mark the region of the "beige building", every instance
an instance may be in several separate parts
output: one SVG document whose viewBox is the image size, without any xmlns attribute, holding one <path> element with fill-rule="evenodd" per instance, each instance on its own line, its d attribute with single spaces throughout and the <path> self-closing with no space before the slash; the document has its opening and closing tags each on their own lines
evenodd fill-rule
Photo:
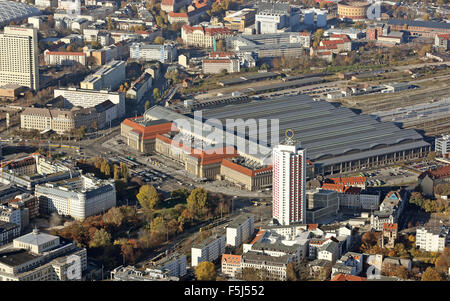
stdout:
<svg viewBox="0 0 450 301">
<path fill-rule="evenodd" d="M 212 48 L 214 44 L 214 40 L 224 39 L 228 37 L 232 36 L 232 31 L 228 28 L 224 27 L 212 26 L 205 26 L 201 25 L 195 26 L 190 26 L 186 24 L 182 27 L 181 33 L 181 37 L 186 45 L 196 46 L 206 48 Z"/>
<path fill-rule="evenodd" d="M 54 109 L 52 110 L 44 108 L 26 108 L 21 115 L 21 129 L 33 129 L 41 131 L 46 130 L 52 130 L 60 134 L 66 133 L 84 126 L 88 129 L 93 127 L 94 123 L 98 123 L 98 112 L 94 109 L 84 109 L 68 110 Z"/>
<path fill-rule="evenodd" d="M 21 27 L 4 27 L 4 33 L 0 35 L 0 84 L 15 84 L 27 87 L 33 90 L 39 90 L 38 47 L 37 29 Z"/>
<path fill-rule="evenodd" d="M 80 89 L 95 90 L 99 90 L 106 89 L 113 90 L 119 87 L 120 84 L 125 81 L 126 74 L 125 71 L 125 61 L 111 61 L 103 66 L 95 73 L 87 76 L 80 84 Z"/>
<path fill-rule="evenodd" d="M 226 15 L 223 19 L 226 27 L 232 30 L 235 30 L 240 32 L 244 32 L 245 28 L 251 25 L 255 22 L 256 9 L 248 8 L 244 8 L 244 9 L 237 11 L 226 11 Z"/>
</svg>

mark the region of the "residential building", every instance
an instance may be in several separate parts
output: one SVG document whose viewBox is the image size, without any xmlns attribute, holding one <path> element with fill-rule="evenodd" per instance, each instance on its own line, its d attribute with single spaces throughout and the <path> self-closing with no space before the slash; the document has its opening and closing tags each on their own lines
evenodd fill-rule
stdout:
<svg viewBox="0 0 450 301">
<path fill-rule="evenodd" d="M 360 275 L 363 269 L 364 259 L 364 255 L 359 253 L 349 252 L 336 261 L 332 268 L 332 277 L 338 274 L 352 275 L 355 276 Z"/>
<path fill-rule="evenodd" d="M 69 52 L 53 51 L 45 50 L 44 53 L 44 59 L 46 64 L 49 65 L 60 65 L 67 66 L 72 65 L 76 63 L 78 63 L 84 66 L 86 66 L 86 53 L 82 52 Z"/>
<path fill-rule="evenodd" d="M 87 108 L 94 107 L 103 103 L 108 100 L 115 105 L 107 120 L 113 120 L 117 118 L 122 117 L 125 113 L 125 97 L 124 93 L 118 92 L 112 92 L 104 90 L 96 91 L 98 90 L 91 90 L 72 88 L 60 88 L 54 90 L 54 98 L 61 96 L 64 98 L 64 106 L 68 108 L 79 106 L 83 108 Z"/>
<path fill-rule="evenodd" d="M 327 12 L 326 10 L 314 9 L 307 9 L 302 12 L 304 17 L 303 23 L 306 25 L 314 26 L 320 28 L 326 27 L 327 23 Z"/>
<path fill-rule="evenodd" d="M 12 244 L 8 245 L 0 251 L 0 281 L 55 281 L 82 280 L 82 273 L 87 270 L 87 260 L 86 249 L 77 247 L 76 243 L 60 238 L 60 237 L 42 233 L 36 229 L 31 233 L 27 234 L 14 239 Z M 72 273 L 79 272 L 76 274 Z"/>
<path fill-rule="evenodd" d="M 441 50 L 446 51 L 450 50 L 450 34 L 436 34 L 435 37 L 435 41 L 434 46 Z"/>
<path fill-rule="evenodd" d="M 382 231 L 385 223 L 392 224 L 397 223 L 400 216 L 408 200 L 408 192 L 403 190 L 398 190 L 396 191 L 392 191 L 388 193 L 383 201 L 380 206 L 379 210 L 374 212 L 373 213 L 370 218 L 371 227 L 377 231 Z"/>
<path fill-rule="evenodd" d="M 13 241 L 13 239 L 19 236 L 20 236 L 20 225 L 14 224 L 16 223 L 11 223 L 0 220 L 0 246 L 2 246 L 8 244 Z"/>
<path fill-rule="evenodd" d="M 47 213 L 56 212 L 61 215 L 67 215 L 79 220 L 82 220 L 90 216 L 105 212 L 116 205 L 116 190 L 113 182 L 106 180 L 99 180 L 91 176 L 83 175 L 81 177 L 73 178 L 43 185 L 37 185 L 35 188 L 35 194 L 39 199 L 39 203 L 41 211 Z"/>
<path fill-rule="evenodd" d="M 437 155 L 446 158 L 450 158 L 450 135 L 447 134 L 440 137 L 435 138 L 435 150 Z"/>
<path fill-rule="evenodd" d="M 339 255 L 339 243 L 338 243 L 334 241 L 330 241 L 330 242 L 326 244 L 319 248 L 317 255 L 317 258 L 320 259 L 329 261 L 333 263 L 336 261 Z"/>
<path fill-rule="evenodd" d="M 430 252 L 443 252 L 444 248 L 450 245 L 450 233 L 449 228 L 433 227 L 419 227 L 416 231 L 416 246 L 423 250 Z"/>
<path fill-rule="evenodd" d="M 435 169 L 430 169 L 426 171 L 419 175 L 418 179 L 420 188 L 422 192 L 425 196 L 432 197 L 434 196 L 434 189 L 437 184 L 444 183 L 450 183 L 450 165 L 446 165 Z"/>
<path fill-rule="evenodd" d="M 181 37 L 186 45 L 191 46 L 195 46 L 205 48 L 213 48 L 216 40 L 223 39 L 232 36 L 233 32 L 229 28 L 217 26 L 205 25 L 189 26 L 191 25 L 184 24 L 181 30 Z"/>
<path fill-rule="evenodd" d="M 162 274 L 166 274 L 171 277 L 175 277 L 180 278 L 186 275 L 187 272 L 186 267 L 187 266 L 186 261 L 186 255 L 175 252 L 175 253 L 171 254 L 168 256 L 164 257 L 156 262 L 151 263 L 153 264 L 151 268 L 153 270 L 159 270 Z"/>
<path fill-rule="evenodd" d="M 37 29 L 33 28 L 5 26 L 3 32 L 0 36 L 0 62 L 1 66 L 0 75 L 0 84 L 16 84 L 27 87 L 36 91 L 39 89 L 38 46 L 38 42 Z"/>
<path fill-rule="evenodd" d="M 191 250 L 191 266 L 193 267 L 197 266 L 200 262 L 207 261 L 211 262 L 219 258 L 225 251 L 226 237 L 225 233 L 221 233 L 223 234 L 218 234 L 208 238 L 198 244 L 194 245 Z"/>
<path fill-rule="evenodd" d="M 111 271 L 111 280 L 114 281 L 179 281 L 179 278 L 177 277 L 170 276 L 168 270 L 167 272 L 163 272 L 157 269 L 147 268 L 144 270 L 138 270 L 137 268 L 130 266 L 125 267 L 123 266 L 119 266 Z"/>
<path fill-rule="evenodd" d="M 387 248 L 393 248 L 395 244 L 396 238 L 397 240 L 398 230 L 398 224 L 394 223 L 384 223 L 383 228 L 381 239 L 381 246 L 383 249 L 386 245 Z"/>
<path fill-rule="evenodd" d="M 282 225 L 288 225 L 294 223 L 304 223 L 306 220 L 306 171 L 306 151 L 300 147 L 300 144 L 293 140 L 293 132 L 290 131 L 285 142 L 276 146 L 273 150 L 272 160 L 273 164 L 273 219 Z"/>
<path fill-rule="evenodd" d="M 177 50 L 176 46 L 172 43 L 166 43 L 163 45 L 151 44 L 137 43 L 133 43 L 130 47 L 130 57 L 137 60 L 148 61 L 159 61 L 162 63 L 171 63 L 177 59 Z"/>
<path fill-rule="evenodd" d="M 189 0 L 163 0 L 161 3 L 161 10 L 162 10 L 168 13 L 170 12 L 177 11 L 181 8 L 190 4 L 191 1 Z"/>
<path fill-rule="evenodd" d="M 221 265 L 221 272 L 226 275 L 230 277 L 235 278 L 241 273 L 242 260 L 242 256 L 240 255 L 224 254 L 222 254 Z"/>
<path fill-rule="evenodd" d="M 285 281 L 287 280 L 287 271 L 286 273 L 287 266 L 292 260 L 292 256 L 288 255 L 277 257 L 272 256 L 258 253 L 250 251 L 246 253 L 242 256 L 242 269 L 249 268 L 260 270 L 264 270 L 268 278 L 272 280 Z"/>
<path fill-rule="evenodd" d="M 239 246 L 253 235 L 254 231 L 254 216 L 250 214 L 241 214 L 227 225 L 226 230 L 226 236 L 227 244 L 235 247 L 239 247 Z"/>
<path fill-rule="evenodd" d="M 20 95 L 25 91 L 28 89 L 26 87 L 15 84 L 3 84 L 5 85 L 0 85 L 0 99 L 5 100 L 9 100 L 13 101 L 17 100 Z"/>
<path fill-rule="evenodd" d="M 22 224 L 21 211 L 20 209 L 16 209 L 6 205 L 0 205 L 0 221 L 15 224 L 19 226 L 19 231 L 22 231 Z"/>
<path fill-rule="evenodd" d="M 153 79 L 151 75 L 149 73 L 145 72 L 136 80 L 137 81 L 132 82 L 131 87 L 127 90 L 126 94 L 126 98 L 134 100 L 137 103 L 139 103 L 147 93 L 151 90 L 152 86 Z"/>
<path fill-rule="evenodd" d="M 80 89 L 93 90 L 107 90 L 112 91 L 116 89 L 124 82 L 126 78 L 126 74 L 125 70 L 126 62 L 124 61 L 116 61 L 114 60 L 104 65 L 98 70 L 93 74 L 87 76 L 80 84 Z"/>
</svg>

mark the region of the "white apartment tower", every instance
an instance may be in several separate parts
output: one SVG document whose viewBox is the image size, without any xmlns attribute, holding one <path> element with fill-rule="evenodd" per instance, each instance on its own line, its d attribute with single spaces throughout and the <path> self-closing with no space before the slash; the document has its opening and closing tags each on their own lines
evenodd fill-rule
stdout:
<svg viewBox="0 0 450 301">
<path fill-rule="evenodd" d="M 298 143 L 293 139 L 294 135 L 293 131 L 289 130 L 285 132 L 287 138 L 284 143 L 280 144 L 273 149 L 272 161 L 273 163 L 273 219 L 282 225 L 289 225 L 293 223 L 305 223 L 306 219 L 306 195 L 305 191 L 306 181 L 306 151 L 300 147 L 300 143 Z"/>
<path fill-rule="evenodd" d="M 38 90 L 39 86 L 38 51 L 39 53 L 38 46 L 37 29 L 20 27 L 4 27 L 4 33 L 0 34 L 0 84 L 16 84 L 28 87 L 33 90 Z"/>
</svg>

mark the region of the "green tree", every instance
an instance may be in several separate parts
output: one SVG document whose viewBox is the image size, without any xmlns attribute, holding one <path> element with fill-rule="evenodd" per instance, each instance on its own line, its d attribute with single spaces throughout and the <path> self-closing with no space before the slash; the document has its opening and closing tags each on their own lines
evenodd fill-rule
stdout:
<svg viewBox="0 0 450 301">
<path fill-rule="evenodd" d="M 110 245 L 111 245 L 111 234 L 106 231 L 106 230 L 102 228 L 103 229 L 98 229 L 96 230 L 92 239 L 89 243 L 89 245 L 91 248 L 102 247 L 106 247 Z"/>
<path fill-rule="evenodd" d="M 161 215 L 159 215 L 150 222 L 150 229 L 151 233 L 158 235 L 164 235 L 167 231 L 167 225 L 165 220 L 164 219 Z"/>
<path fill-rule="evenodd" d="M 151 185 L 142 185 L 140 189 L 138 194 L 136 196 L 144 210 L 148 211 L 152 211 L 156 206 L 157 205 L 159 200 L 159 196 L 155 188 Z"/>
<path fill-rule="evenodd" d="M 195 267 L 195 275 L 198 281 L 210 281 L 215 280 L 216 276 L 216 273 L 214 263 L 205 261 L 200 263 Z"/>
</svg>

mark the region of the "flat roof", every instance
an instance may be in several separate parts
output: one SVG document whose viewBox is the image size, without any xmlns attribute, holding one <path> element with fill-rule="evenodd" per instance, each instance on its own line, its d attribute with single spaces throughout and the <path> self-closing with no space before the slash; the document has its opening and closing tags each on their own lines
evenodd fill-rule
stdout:
<svg viewBox="0 0 450 301">
<path fill-rule="evenodd" d="M 35 259 L 39 257 L 39 255 L 32 254 L 32 253 L 24 249 L 9 248 L 0 252 L 0 263 L 13 267 L 20 265 Z"/>
</svg>

